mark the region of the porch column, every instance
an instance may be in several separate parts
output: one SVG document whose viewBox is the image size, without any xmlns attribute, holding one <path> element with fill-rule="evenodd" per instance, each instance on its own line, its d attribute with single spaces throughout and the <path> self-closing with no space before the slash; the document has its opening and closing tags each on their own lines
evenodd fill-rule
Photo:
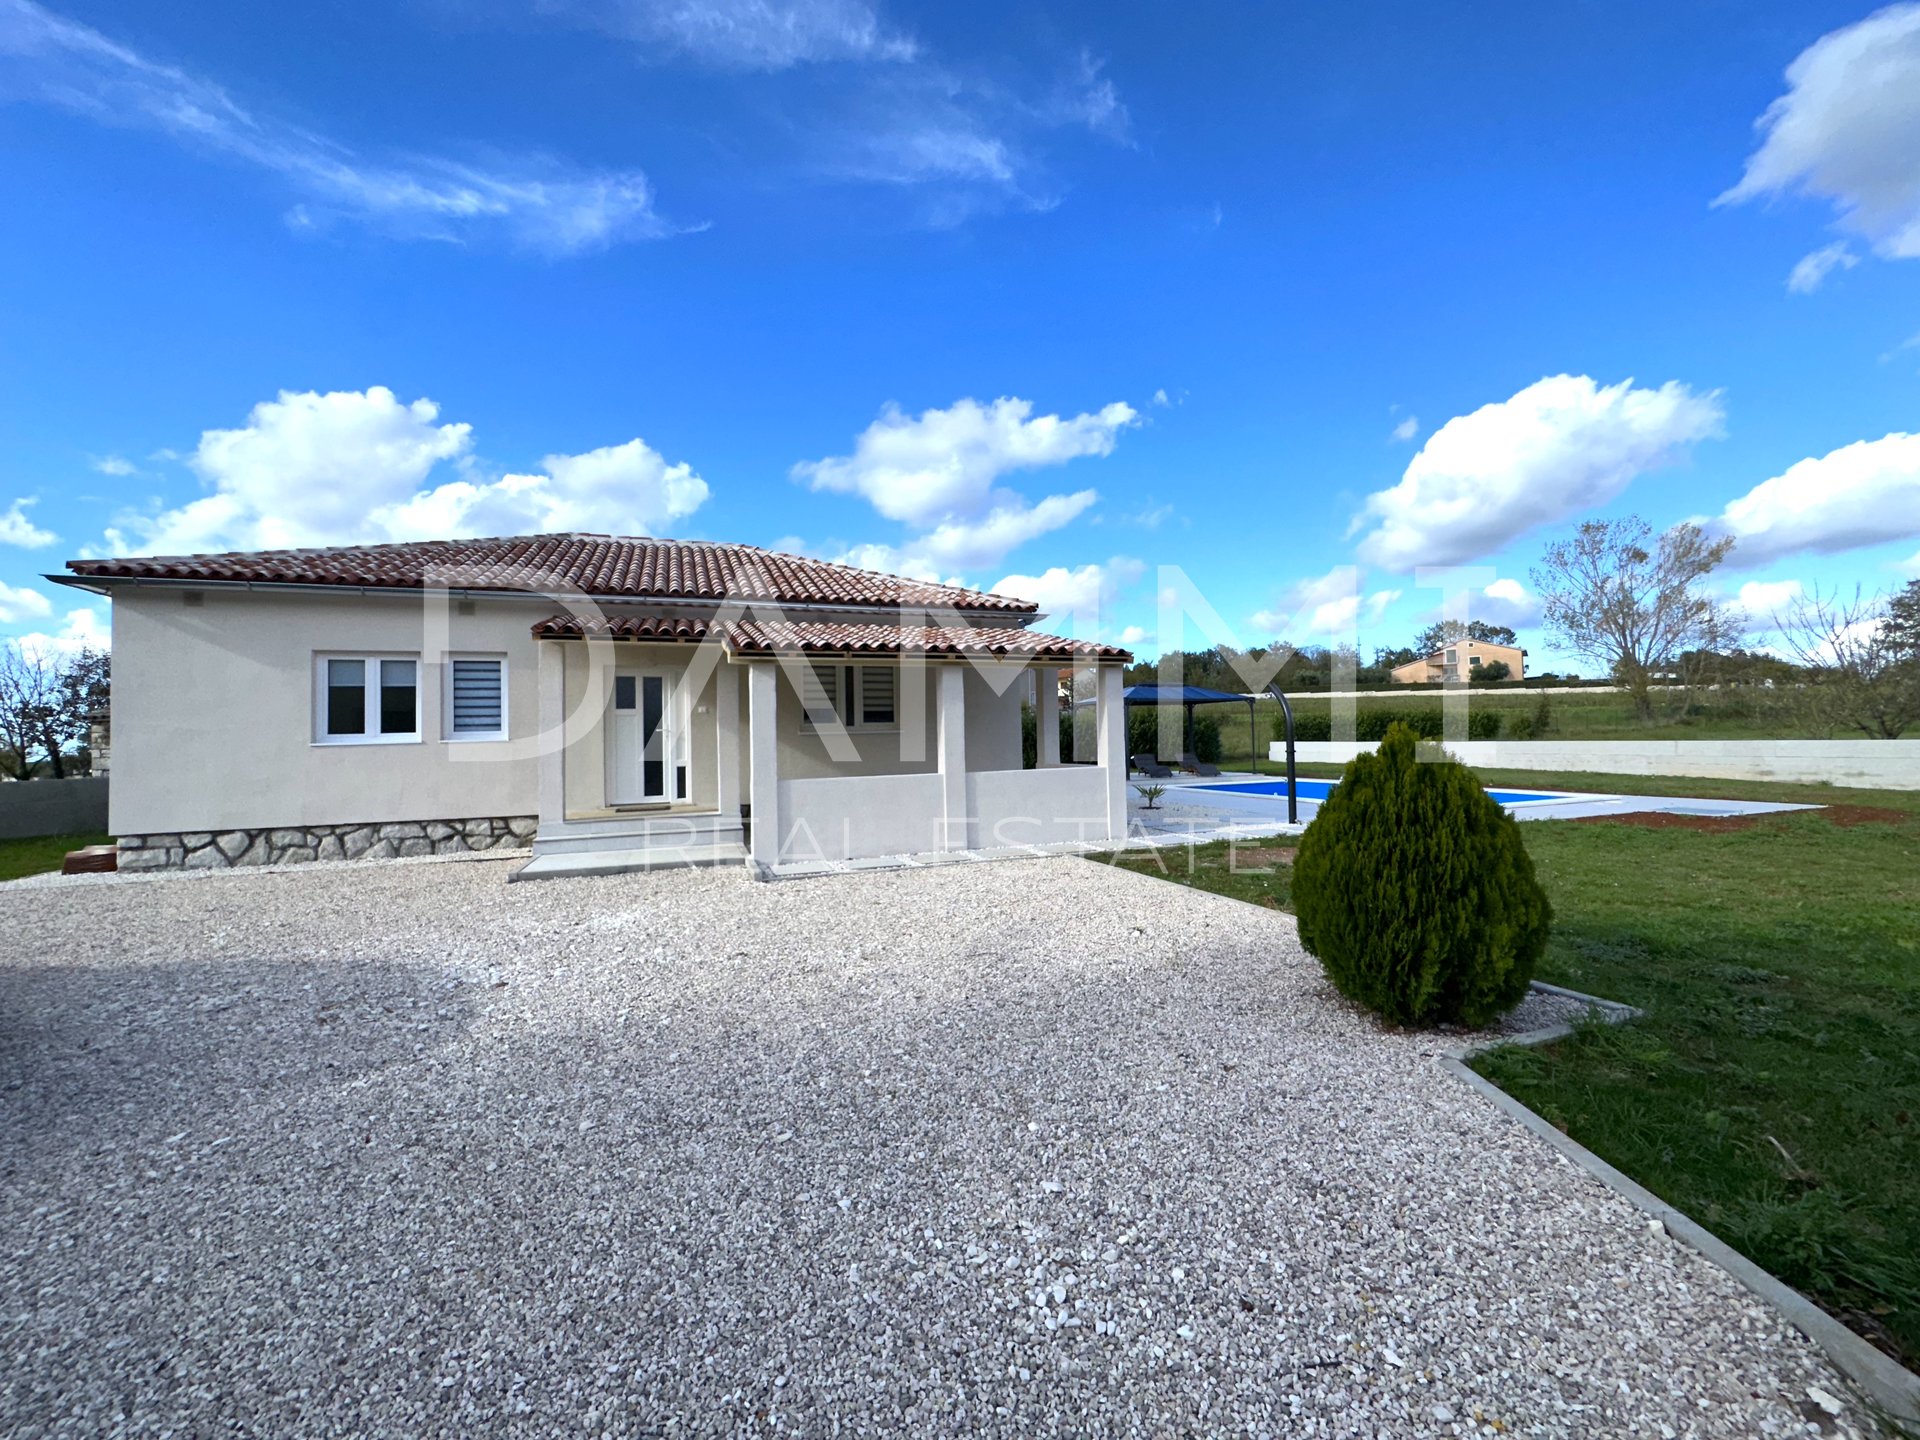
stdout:
<svg viewBox="0 0 1920 1440">
<path fill-rule="evenodd" d="M 565 728 L 565 656 L 561 641 L 536 641 L 537 664 L 539 747 L 537 762 L 537 804 L 539 825 L 557 824 L 564 820 L 565 808 L 564 768 L 566 743 Z"/>
<path fill-rule="evenodd" d="M 1123 671 L 1118 665 L 1103 665 L 1098 668 L 1096 713 L 1098 762 L 1106 785 L 1108 839 L 1124 838 L 1127 822 L 1126 783 L 1128 758 L 1126 752 L 1127 731 L 1122 689 Z"/>
<path fill-rule="evenodd" d="M 716 806 L 723 819 L 730 821 L 738 818 L 741 801 L 741 765 L 740 742 L 739 667 L 722 659 L 715 673 Z"/>
<path fill-rule="evenodd" d="M 966 803 L 965 713 L 964 690 L 965 666 L 955 663 L 937 666 L 938 684 L 937 709 L 937 758 L 943 801 L 938 849 L 963 850 L 971 848 L 971 826 Z"/>
<path fill-rule="evenodd" d="M 778 664 L 770 661 L 751 664 L 748 668 L 749 703 L 750 795 L 752 814 L 750 858 L 757 864 L 771 867 L 778 859 L 781 819 L 778 792 L 776 719 Z"/>
<path fill-rule="evenodd" d="M 1036 768 L 1056 767 L 1061 763 L 1059 744 L 1059 700 L 1056 666 L 1049 665 L 1033 671 L 1036 691 L 1035 717 L 1036 727 Z"/>
</svg>

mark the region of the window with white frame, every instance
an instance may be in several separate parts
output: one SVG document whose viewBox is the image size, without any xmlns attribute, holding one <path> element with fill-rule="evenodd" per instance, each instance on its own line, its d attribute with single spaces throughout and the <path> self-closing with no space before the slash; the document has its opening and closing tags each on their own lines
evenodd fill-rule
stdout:
<svg viewBox="0 0 1920 1440">
<path fill-rule="evenodd" d="M 347 655 L 332 654 L 316 656 L 315 691 L 315 740 L 319 743 L 399 743 L 420 740 L 419 660 L 417 656 Z"/>
<path fill-rule="evenodd" d="M 506 669 L 504 656 L 457 655 L 450 658 L 446 667 L 446 693 L 443 707 L 445 738 L 458 741 L 475 740 L 501 740 L 507 738 Z"/>
<path fill-rule="evenodd" d="M 812 664 L 802 675 L 803 727 L 815 729 L 835 718 L 849 730 L 890 728 L 898 725 L 897 667 L 830 664 Z"/>
</svg>

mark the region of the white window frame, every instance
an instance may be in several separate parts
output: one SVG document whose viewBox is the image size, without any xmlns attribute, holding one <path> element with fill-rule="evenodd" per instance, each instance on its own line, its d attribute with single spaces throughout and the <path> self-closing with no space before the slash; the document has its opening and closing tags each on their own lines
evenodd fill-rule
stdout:
<svg viewBox="0 0 1920 1440">
<path fill-rule="evenodd" d="M 312 744 L 318 746 L 417 744 L 423 740 L 421 719 L 425 688 L 420 655 L 416 652 L 327 651 L 315 653 L 313 668 L 313 725 Z M 364 691 L 366 733 L 334 735 L 328 732 L 328 663 L 335 660 L 358 661 L 366 665 Z M 413 729 L 408 733 L 379 733 L 380 665 L 381 661 L 408 661 L 413 664 L 415 677 Z"/>
<path fill-rule="evenodd" d="M 446 743 L 500 742 L 509 738 L 509 668 L 506 654 L 499 652 L 449 652 L 440 668 L 442 675 L 442 738 Z M 500 678 L 500 726 L 492 731 L 454 731 L 454 661 L 489 661 L 497 664 Z"/>
<path fill-rule="evenodd" d="M 841 726 L 845 731 L 872 734 L 894 733 L 900 729 L 899 719 L 901 702 L 899 666 L 869 665 L 862 662 L 838 660 L 832 662 L 808 661 L 812 670 L 831 669 L 836 672 L 833 708 Z M 868 669 L 888 670 L 894 674 L 894 721 L 867 723 L 862 718 L 861 688 L 859 672 Z M 801 727 L 804 732 L 818 734 L 820 730 L 805 706 L 805 694 L 802 690 Z"/>
</svg>

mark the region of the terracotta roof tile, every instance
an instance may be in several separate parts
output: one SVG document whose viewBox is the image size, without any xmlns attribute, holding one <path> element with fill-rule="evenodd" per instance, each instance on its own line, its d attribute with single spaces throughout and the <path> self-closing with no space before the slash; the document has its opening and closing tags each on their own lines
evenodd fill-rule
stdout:
<svg viewBox="0 0 1920 1440">
<path fill-rule="evenodd" d="M 1014 627 L 901 626 L 873 623 L 839 623 L 826 621 L 708 622 L 652 615 L 616 614 L 599 617 L 555 615 L 534 625 L 534 636 L 549 639 L 603 637 L 617 640 L 698 642 L 715 637 L 734 655 L 822 654 L 889 655 L 902 653 L 1063 661 L 1131 661 L 1131 654 L 1123 649 Z"/>
<path fill-rule="evenodd" d="M 946 608 L 1032 615 L 1039 607 L 1014 597 L 892 576 L 746 545 L 576 533 L 307 549 L 68 561 L 66 568 L 84 577 L 420 589 L 430 582 L 458 589 L 549 592 L 575 591 L 599 598 L 768 601 L 781 603 Z"/>
</svg>

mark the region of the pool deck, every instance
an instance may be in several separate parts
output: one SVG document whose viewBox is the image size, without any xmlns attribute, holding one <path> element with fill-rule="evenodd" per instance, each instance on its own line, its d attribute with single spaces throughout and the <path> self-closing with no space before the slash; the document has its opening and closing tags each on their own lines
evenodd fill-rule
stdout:
<svg viewBox="0 0 1920 1440">
<path fill-rule="evenodd" d="M 806 879 L 822 875 L 927 868 L 1129 849 L 1159 849 L 1224 840 L 1254 839 L 1299 834 L 1316 813 L 1320 801 L 1302 797 L 1299 804 L 1300 825 L 1285 822 L 1285 796 L 1239 794 L 1210 787 L 1271 777 L 1226 771 L 1216 779 L 1180 775 L 1151 783 L 1145 776 L 1130 775 L 1127 835 L 1123 841 L 1066 842 L 892 856 L 855 860 L 804 859 L 781 862 L 760 872 L 768 880 Z M 1647 812 L 1720 817 L 1820 808 L 1816 806 L 1652 796 L 1624 796 L 1539 790 L 1526 792 L 1545 797 L 1506 806 L 1521 820 L 1581 818 Z M 1166 790 L 1152 810 L 1146 807 L 1135 786 L 1158 783 Z"/>
<path fill-rule="evenodd" d="M 1301 796 L 1298 807 L 1300 825 L 1286 824 L 1284 795 L 1255 795 L 1211 788 L 1239 781 L 1275 779 L 1225 771 L 1218 779 L 1183 776 L 1149 782 L 1144 776 L 1130 776 L 1130 788 L 1151 782 L 1167 787 L 1154 809 L 1146 809 L 1135 790 L 1129 809 L 1130 829 L 1158 840 L 1196 841 L 1297 833 L 1316 814 L 1320 800 Z M 1519 820 L 1591 818 L 1636 813 L 1658 813 L 1712 817 L 1741 816 L 1820 808 L 1816 806 L 1749 801 L 1529 790 L 1546 798 L 1509 804 L 1506 808 Z"/>
</svg>

